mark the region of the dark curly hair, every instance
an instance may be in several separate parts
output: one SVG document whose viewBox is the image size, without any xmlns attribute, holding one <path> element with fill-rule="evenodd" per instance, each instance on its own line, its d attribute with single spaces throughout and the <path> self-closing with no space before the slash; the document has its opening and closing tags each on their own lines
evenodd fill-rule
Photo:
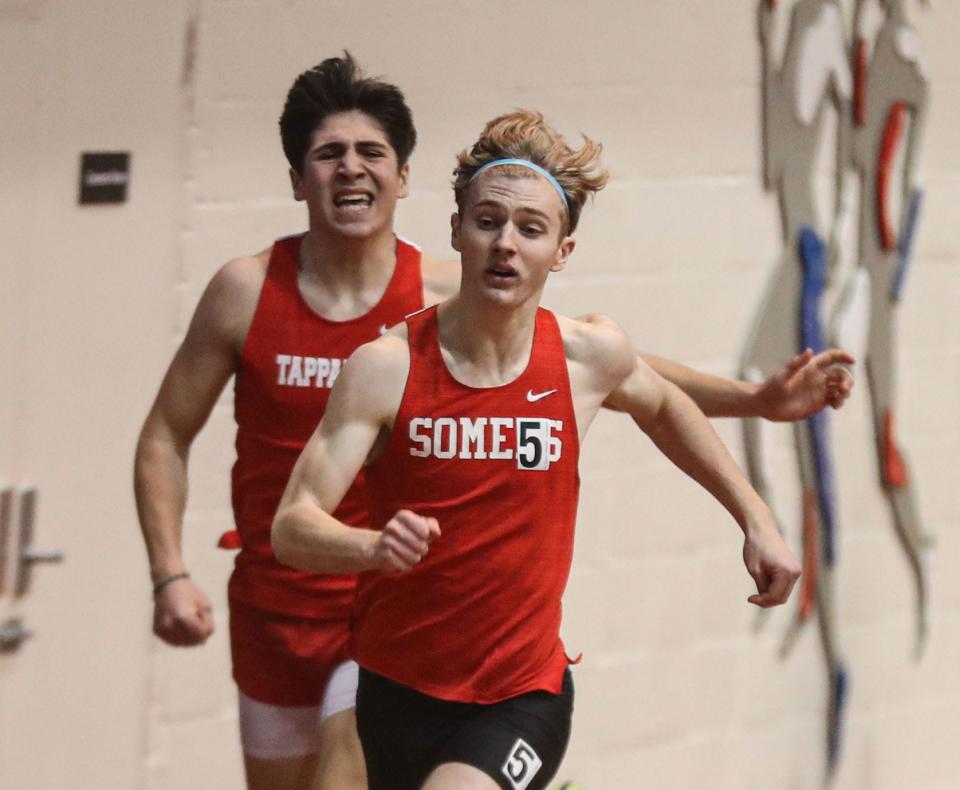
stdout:
<svg viewBox="0 0 960 790">
<path fill-rule="evenodd" d="M 331 57 L 299 75 L 291 87 L 279 122 L 283 149 L 291 168 L 300 174 L 314 133 L 330 114 L 355 110 L 361 111 L 376 121 L 383 129 L 397 156 L 399 168 L 406 163 L 416 143 L 416 133 L 411 112 L 399 87 L 377 78 L 367 77 L 349 52 L 345 51 L 343 57 Z"/>
</svg>

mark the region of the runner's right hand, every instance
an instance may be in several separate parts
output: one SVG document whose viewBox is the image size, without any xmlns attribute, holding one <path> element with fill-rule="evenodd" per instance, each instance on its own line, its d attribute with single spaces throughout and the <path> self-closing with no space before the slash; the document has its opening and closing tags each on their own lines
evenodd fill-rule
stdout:
<svg viewBox="0 0 960 790">
<path fill-rule="evenodd" d="M 153 630 L 156 635 L 165 642 L 174 646 L 196 646 L 204 643 L 214 630 L 214 624 L 211 604 L 204 591 L 189 578 L 183 578 L 170 583 L 155 596 Z"/>
<path fill-rule="evenodd" d="M 436 518 L 420 516 L 408 510 L 400 510 L 388 521 L 373 548 L 373 557 L 374 567 L 387 572 L 402 572 L 412 570 L 427 554 L 431 543 L 440 536 L 440 529 Z"/>
</svg>

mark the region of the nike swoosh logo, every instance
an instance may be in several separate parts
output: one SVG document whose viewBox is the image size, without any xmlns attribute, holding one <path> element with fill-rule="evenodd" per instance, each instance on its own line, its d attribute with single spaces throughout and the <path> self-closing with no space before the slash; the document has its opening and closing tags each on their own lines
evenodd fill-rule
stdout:
<svg viewBox="0 0 960 790">
<path fill-rule="evenodd" d="M 539 393 L 535 393 L 531 390 L 528 390 L 526 397 L 527 401 L 532 403 L 540 400 L 548 396 L 557 392 L 556 388 L 547 391 Z"/>
</svg>

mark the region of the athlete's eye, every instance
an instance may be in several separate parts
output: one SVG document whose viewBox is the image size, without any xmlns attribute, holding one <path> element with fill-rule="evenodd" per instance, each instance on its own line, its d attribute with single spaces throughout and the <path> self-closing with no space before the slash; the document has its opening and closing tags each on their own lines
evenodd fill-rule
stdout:
<svg viewBox="0 0 960 790">
<path fill-rule="evenodd" d="M 477 217 L 476 222 L 478 228 L 485 230 L 493 229 L 495 227 L 495 223 L 493 219 L 489 217 L 485 216 Z"/>
<path fill-rule="evenodd" d="M 546 233 L 546 229 L 543 223 L 535 220 L 533 221 L 523 222 L 518 225 L 518 229 L 521 234 L 528 238 L 536 238 Z"/>
</svg>

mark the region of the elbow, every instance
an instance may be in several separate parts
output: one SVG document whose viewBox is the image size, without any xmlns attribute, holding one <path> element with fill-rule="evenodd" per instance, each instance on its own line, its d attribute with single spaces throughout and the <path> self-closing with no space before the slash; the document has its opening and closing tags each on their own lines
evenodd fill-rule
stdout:
<svg viewBox="0 0 960 790">
<path fill-rule="evenodd" d="M 134 457 L 135 467 L 139 469 L 147 465 L 152 461 L 162 455 L 163 450 L 165 446 L 158 438 L 157 433 L 148 422 L 142 428 L 137 440 L 134 453 Z"/>
<path fill-rule="evenodd" d="M 186 464 L 195 432 L 178 432 L 167 422 L 150 414 L 145 422 L 138 436 L 134 454 L 135 466 L 139 467 L 159 463 L 173 463 Z"/>
<path fill-rule="evenodd" d="M 272 524 L 270 537 L 271 541 L 271 547 L 275 557 L 280 564 L 291 566 L 294 564 L 293 559 L 292 547 L 289 534 L 289 524 L 285 510 L 281 509 L 276 515 Z"/>
</svg>

